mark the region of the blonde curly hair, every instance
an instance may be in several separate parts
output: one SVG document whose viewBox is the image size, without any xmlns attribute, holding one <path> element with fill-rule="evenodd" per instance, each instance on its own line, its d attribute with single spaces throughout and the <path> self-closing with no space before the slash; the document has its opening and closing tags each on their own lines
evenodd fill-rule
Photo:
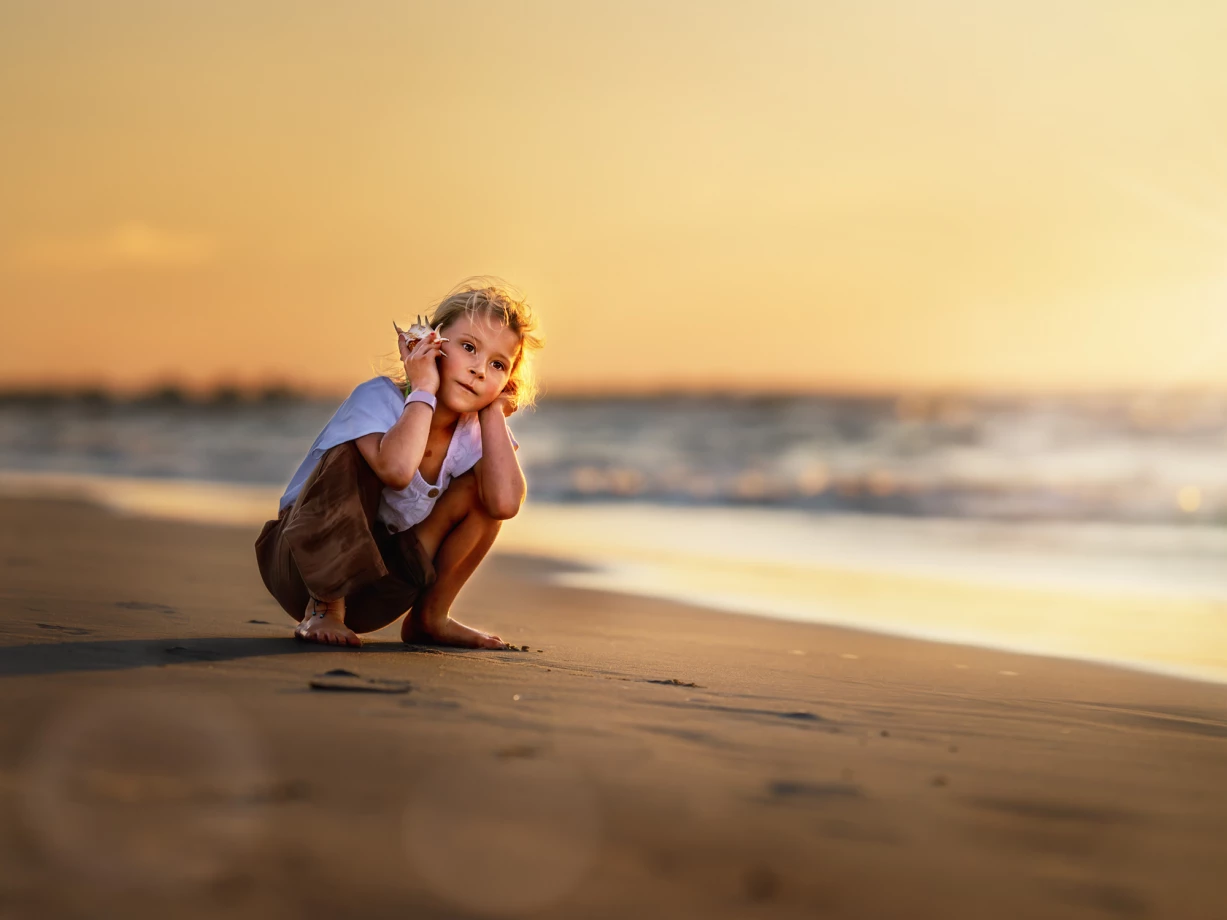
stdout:
<svg viewBox="0 0 1227 920">
<path fill-rule="evenodd" d="M 512 367 L 505 390 L 514 410 L 534 406 L 539 389 L 532 367 L 534 353 L 544 347 L 544 341 L 536 332 L 538 324 L 535 312 L 520 293 L 504 281 L 494 276 L 473 276 L 461 282 L 431 309 L 429 322 L 432 327 L 442 326 L 444 330 L 462 316 L 472 318 L 481 315 L 512 329 L 521 343 L 512 360 Z M 386 374 L 408 394 L 408 385 L 402 365 L 396 360 L 398 370 Z"/>
</svg>

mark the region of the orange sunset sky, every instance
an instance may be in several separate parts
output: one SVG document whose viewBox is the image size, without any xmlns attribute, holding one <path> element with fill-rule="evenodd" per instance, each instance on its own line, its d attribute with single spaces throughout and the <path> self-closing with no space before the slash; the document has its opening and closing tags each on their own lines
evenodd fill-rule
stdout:
<svg viewBox="0 0 1227 920">
<path fill-rule="evenodd" d="M 328 390 L 352 386 L 394 345 L 391 319 L 408 320 L 469 274 L 496 274 L 516 284 L 540 310 L 549 345 L 538 366 L 549 390 L 726 385 L 776 389 L 932 387 L 1081 388 L 1223 386 L 1227 374 L 1227 4 L 1184 0 L 1145 3 L 948 0 L 624 2 L 84 2 L 16 0 L 0 5 L 0 300 L 0 384 L 290 381 Z"/>
</svg>

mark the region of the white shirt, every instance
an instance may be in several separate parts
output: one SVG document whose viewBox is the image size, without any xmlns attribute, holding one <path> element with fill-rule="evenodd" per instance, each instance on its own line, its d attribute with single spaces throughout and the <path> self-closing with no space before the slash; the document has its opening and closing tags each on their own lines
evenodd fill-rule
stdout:
<svg viewBox="0 0 1227 920">
<path fill-rule="evenodd" d="M 373 433 L 386 433 L 404 412 L 404 397 L 400 387 L 389 378 L 380 376 L 359 384 L 337 410 L 316 439 L 292 478 L 280 500 L 279 509 L 283 509 L 294 501 L 322 455 L 334 446 Z M 436 483 L 427 483 L 418 469 L 407 488 L 400 490 L 384 487 L 377 517 L 392 530 L 399 531 L 413 526 L 426 518 L 451 480 L 472 468 L 482 455 L 481 433 L 478 413 L 464 413 L 457 423 Z M 512 444 L 519 447 L 512 435 Z"/>
<path fill-rule="evenodd" d="M 377 517 L 393 531 L 405 530 L 425 519 L 433 508 L 440 494 L 446 490 L 452 479 L 471 469 L 482 454 L 481 430 L 477 413 L 466 413 L 460 417 L 450 442 L 436 484 L 425 482 L 420 470 L 416 470 L 410 484 L 403 491 L 384 487 Z"/>
</svg>

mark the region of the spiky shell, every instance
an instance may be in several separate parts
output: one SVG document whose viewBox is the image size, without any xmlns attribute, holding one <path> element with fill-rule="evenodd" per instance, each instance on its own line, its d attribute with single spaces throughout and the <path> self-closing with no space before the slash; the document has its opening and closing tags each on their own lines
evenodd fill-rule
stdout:
<svg viewBox="0 0 1227 920">
<path fill-rule="evenodd" d="M 432 328 L 428 323 L 428 317 L 420 315 L 416 317 L 416 322 L 410 326 L 407 330 L 401 330 L 399 326 L 394 320 L 394 327 L 399 336 L 405 340 L 407 345 L 411 346 L 416 342 L 431 334 Z"/>
</svg>

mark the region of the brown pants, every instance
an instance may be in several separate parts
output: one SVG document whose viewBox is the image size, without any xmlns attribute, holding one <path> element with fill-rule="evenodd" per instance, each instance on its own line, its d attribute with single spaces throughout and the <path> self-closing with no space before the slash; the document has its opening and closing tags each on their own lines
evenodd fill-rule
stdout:
<svg viewBox="0 0 1227 920">
<path fill-rule="evenodd" d="M 331 448 L 322 456 L 294 502 L 264 526 L 254 546 L 260 573 L 269 592 L 292 617 L 301 621 L 311 596 L 324 601 L 346 598 L 346 626 L 358 633 L 373 631 L 391 623 L 407 612 L 436 577 L 433 564 L 412 529 L 393 534 L 376 517 L 383 485 L 363 457 L 352 440 Z"/>
</svg>

